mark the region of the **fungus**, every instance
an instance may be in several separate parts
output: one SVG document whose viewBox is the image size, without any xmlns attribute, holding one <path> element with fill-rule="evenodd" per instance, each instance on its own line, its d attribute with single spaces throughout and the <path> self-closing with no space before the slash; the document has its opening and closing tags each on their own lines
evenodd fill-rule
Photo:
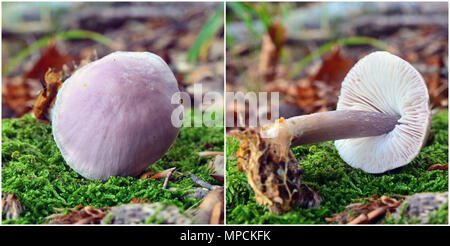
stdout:
<svg viewBox="0 0 450 246">
<path fill-rule="evenodd" d="M 178 135 L 179 129 L 171 124 L 171 114 L 177 105 L 171 104 L 171 96 L 178 91 L 178 85 L 175 77 L 166 63 L 157 55 L 146 52 L 115 52 L 98 60 L 83 66 L 64 82 L 57 94 L 55 103 L 51 113 L 53 135 L 56 143 L 67 164 L 84 177 L 93 180 L 98 179 L 107 180 L 111 176 L 135 176 L 162 157 L 170 147 Z"/>
<path fill-rule="evenodd" d="M 289 147 L 333 140 L 342 159 L 351 166 L 369 173 L 382 173 L 407 164 L 417 156 L 426 141 L 431 121 L 428 92 L 423 78 L 409 63 L 398 57 L 387 52 L 374 52 L 361 59 L 349 72 L 343 82 L 336 111 L 324 112 L 278 120 L 273 124 L 259 130 L 251 129 L 233 134 L 242 141 L 238 153 L 238 168 L 246 172 L 250 183 L 256 194 L 256 200 L 278 213 L 285 211 L 296 205 L 306 203 L 300 178 L 302 171 Z M 311 205 L 317 205 L 316 199 L 313 199 Z"/>
</svg>

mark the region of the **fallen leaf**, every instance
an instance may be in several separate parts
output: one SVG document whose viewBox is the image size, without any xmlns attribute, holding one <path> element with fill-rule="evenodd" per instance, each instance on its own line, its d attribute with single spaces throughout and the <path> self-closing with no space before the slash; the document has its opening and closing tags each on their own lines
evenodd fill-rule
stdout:
<svg viewBox="0 0 450 246">
<path fill-rule="evenodd" d="M 210 220 L 209 224 L 224 224 L 224 211 L 223 206 L 224 208 L 223 199 L 221 202 L 217 202 L 214 207 L 211 213 Z"/>
<path fill-rule="evenodd" d="M 436 170 L 448 170 L 448 162 L 447 164 L 443 165 L 445 164 L 434 164 L 430 166 L 427 170 L 429 171 Z"/>
<path fill-rule="evenodd" d="M 24 75 L 25 79 L 31 78 L 40 80 L 44 78 L 44 75 L 49 68 L 51 68 L 56 71 L 62 71 L 62 66 L 73 60 L 70 56 L 66 55 L 62 55 L 57 49 L 54 42 L 51 42 L 42 53 L 41 58 L 34 64 L 33 68 Z"/>
<path fill-rule="evenodd" d="M 134 197 L 129 203 L 133 204 L 136 203 L 141 203 L 139 204 L 148 203 L 153 203 L 147 198 L 143 199 L 139 199 L 136 197 Z"/>
<path fill-rule="evenodd" d="M 38 120 L 46 122 L 50 122 L 50 110 L 54 103 L 56 99 L 57 94 L 59 90 L 62 85 L 62 72 L 57 73 L 53 72 L 51 68 L 49 68 L 45 74 L 44 82 L 43 84 L 44 88 L 39 95 L 34 105 L 33 110 L 35 116 Z"/>
<path fill-rule="evenodd" d="M 203 224 L 208 224 L 212 222 L 219 224 L 219 223 L 223 223 L 224 198 L 224 191 L 223 187 L 218 187 L 211 191 L 210 191 L 198 207 L 192 210 L 187 211 L 187 213 L 192 215 L 196 223 Z"/>
<path fill-rule="evenodd" d="M 2 213 L 6 214 L 6 219 L 18 219 L 23 209 L 23 208 L 20 202 L 15 194 L 11 193 L 4 193 L 3 195 L 1 204 L 2 208 Z"/>
<path fill-rule="evenodd" d="M 100 224 L 103 218 L 108 212 L 111 208 L 110 207 L 102 208 L 95 208 L 88 206 L 81 208 L 81 205 L 79 205 L 72 209 L 68 209 L 68 213 L 53 214 L 46 217 L 47 223 L 52 224 Z M 55 208 L 56 211 L 61 211 L 65 209 L 59 208 Z"/>
<path fill-rule="evenodd" d="M 147 179 L 153 176 L 154 174 L 155 176 L 155 173 L 151 171 L 150 171 L 148 172 L 147 172 L 141 175 L 140 178 L 141 179 Z"/>
<path fill-rule="evenodd" d="M 318 72 L 315 74 L 309 77 L 309 81 L 324 81 L 328 85 L 332 87 L 339 92 L 341 85 L 341 83 L 350 69 L 352 68 L 355 63 L 354 61 L 348 58 L 342 57 L 340 51 L 339 46 L 335 46 L 332 51 L 323 58 L 323 62 Z"/>
<path fill-rule="evenodd" d="M 430 103 L 435 106 L 441 106 L 441 100 L 447 97 L 448 93 L 447 92 L 448 86 L 441 83 L 440 72 L 441 64 L 439 55 L 435 55 L 427 58 L 425 61 L 427 67 L 427 71 L 423 76 L 428 88 L 428 90 L 430 97 Z M 446 87 L 442 87 L 442 85 Z"/>
<path fill-rule="evenodd" d="M 287 103 L 298 106 L 301 110 L 308 114 L 318 112 L 327 111 L 335 109 L 338 99 L 341 84 L 347 73 L 355 63 L 353 60 L 342 56 L 338 46 L 334 46 L 333 50 L 323 57 L 323 61 L 319 69 L 312 76 L 295 81 L 291 81 L 279 78 L 270 83 L 266 87 L 267 92 L 278 92 L 287 95 L 286 100 Z"/>
<path fill-rule="evenodd" d="M 174 168 L 170 168 L 162 171 L 158 173 L 151 176 L 149 177 L 152 179 L 156 179 L 165 178 L 175 170 L 175 166 Z M 142 177 L 144 176 L 141 176 L 141 179 L 146 179 Z"/>
<path fill-rule="evenodd" d="M 4 105 L 8 108 L 12 110 L 11 114 L 15 117 L 20 117 L 29 112 L 32 111 L 34 102 L 39 93 L 40 85 L 39 81 L 31 79 L 24 80 L 20 75 L 19 77 L 7 78 L 3 80 L 2 89 L 2 105 Z"/>
</svg>

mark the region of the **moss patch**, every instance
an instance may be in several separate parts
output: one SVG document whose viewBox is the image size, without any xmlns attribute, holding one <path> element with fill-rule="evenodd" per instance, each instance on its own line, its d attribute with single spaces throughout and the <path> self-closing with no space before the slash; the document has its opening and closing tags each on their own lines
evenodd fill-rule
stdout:
<svg viewBox="0 0 450 246">
<path fill-rule="evenodd" d="M 142 199 L 148 199 L 153 202 L 161 202 L 177 206 L 183 211 L 199 201 L 193 198 L 183 199 L 187 189 L 191 188 L 195 185 L 188 176 L 175 176 L 178 180 L 169 183 L 169 188 L 176 187 L 176 191 L 162 190 L 164 180 L 141 180 L 137 177 L 112 177 L 107 181 L 91 181 L 82 177 L 66 165 L 53 139 L 51 125 L 41 123 L 27 115 L 19 119 L 2 119 L 2 192 L 15 193 L 24 207 L 20 218 L 16 220 L 3 220 L 3 223 L 45 223 L 45 217 L 56 212 L 53 208 L 71 208 L 80 204 L 98 207 L 116 206 L 124 203 L 128 203 L 135 197 Z M 201 158 L 196 154 L 201 151 L 223 151 L 223 128 L 182 128 L 177 139 L 165 156 L 145 171 L 158 172 L 175 166 L 178 171 L 186 174 L 188 170 L 211 184 L 221 185 L 209 176 L 210 171 L 206 164 L 213 158 Z"/>
<path fill-rule="evenodd" d="M 417 157 L 409 164 L 405 166 L 380 175 L 369 174 L 357 169 L 352 168 L 341 159 L 332 142 L 294 147 L 293 151 L 304 170 L 303 179 L 305 183 L 316 188 L 323 199 L 320 207 L 308 209 L 296 209 L 282 215 L 271 215 L 253 199 L 254 194 L 248 184 L 245 174 L 237 171 L 234 154 L 238 147 L 238 141 L 230 137 L 227 138 L 227 177 L 226 186 L 227 224 L 303 224 L 326 223 L 325 218 L 330 217 L 335 213 L 343 211 L 346 205 L 353 203 L 352 199 L 368 197 L 374 194 L 383 195 L 391 195 L 395 194 L 406 195 L 422 192 L 444 192 L 448 190 L 448 170 L 426 171 L 430 165 L 438 163 L 444 164 L 448 162 L 448 111 L 443 111 L 433 116 L 431 132 L 433 136 Z M 445 208 L 441 210 L 434 217 L 429 219 L 431 223 L 448 222 L 448 212 Z M 385 223 L 384 219 L 379 223 Z"/>
</svg>

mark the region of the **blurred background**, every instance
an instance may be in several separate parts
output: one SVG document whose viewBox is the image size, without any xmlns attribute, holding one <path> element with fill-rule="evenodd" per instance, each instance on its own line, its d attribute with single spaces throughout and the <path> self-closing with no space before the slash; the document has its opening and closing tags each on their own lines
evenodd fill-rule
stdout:
<svg viewBox="0 0 450 246">
<path fill-rule="evenodd" d="M 223 79 L 224 71 L 223 13 L 224 9 L 223 3 L 187 3 L 183 2 L 155 3 L 132 2 L 126 3 L 115 2 L 111 3 L 92 2 L 88 3 L 76 2 L 38 2 L 6 3 L 2 2 L 2 118 L 19 117 L 31 111 L 35 100 L 42 88 L 43 77 L 48 68 L 71 72 L 84 61 L 99 58 L 117 50 L 132 51 L 149 51 L 162 57 L 169 65 L 177 78 L 181 91 L 192 92 L 193 83 L 203 83 L 203 92 L 211 90 L 223 93 L 224 83 Z"/>
<path fill-rule="evenodd" d="M 412 64 L 423 75 L 428 87 L 432 107 L 436 109 L 448 107 L 448 3 L 409 2 L 393 3 L 386 2 L 372 3 L 345 2 L 299 3 L 286 2 L 278 3 L 260 3 L 228 2 L 226 6 L 226 75 L 227 91 L 241 91 L 245 92 L 276 91 L 280 92 L 280 116 L 288 117 L 335 109 L 342 81 L 349 70 L 358 60 L 367 54 L 377 50 L 386 50 L 401 57 Z M 227 102 L 227 114 L 233 113 L 236 115 L 244 112 L 248 118 L 245 105 L 237 105 L 233 102 Z"/>
</svg>

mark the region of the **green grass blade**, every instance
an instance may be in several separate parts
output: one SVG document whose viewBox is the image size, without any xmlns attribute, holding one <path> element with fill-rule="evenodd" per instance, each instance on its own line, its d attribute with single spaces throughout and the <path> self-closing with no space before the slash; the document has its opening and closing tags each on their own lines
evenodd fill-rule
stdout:
<svg viewBox="0 0 450 246">
<path fill-rule="evenodd" d="M 2 73 L 3 76 L 7 76 L 16 66 L 26 58 L 36 51 L 48 45 L 51 40 L 59 40 L 82 39 L 90 39 L 109 47 L 112 49 L 113 41 L 106 37 L 101 34 L 95 32 L 82 30 L 72 30 L 70 31 L 66 31 L 43 37 L 26 48 L 18 53 L 9 63 L 4 66 Z"/>
<path fill-rule="evenodd" d="M 257 11 L 258 15 L 258 16 L 263 23 L 265 28 L 268 33 L 270 28 L 272 25 L 272 21 L 273 23 L 271 16 L 268 11 L 268 7 L 266 2 L 262 2 L 260 5 L 260 9 Z"/>
<path fill-rule="evenodd" d="M 247 28 L 249 31 L 249 33 L 253 34 L 253 21 L 252 17 L 251 12 L 247 10 L 247 8 L 243 3 L 237 2 L 230 2 L 226 4 L 231 8 L 232 12 L 233 11 L 237 18 L 241 19 L 246 24 Z"/>
<path fill-rule="evenodd" d="M 193 45 L 189 50 L 187 60 L 193 63 L 197 62 L 201 48 L 204 45 L 210 41 L 223 26 L 224 20 L 224 5 L 220 3 L 220 5 L 206 22 L 202 28 Z"/>
<path fill-rule="evenodd" d="M 289 74 L 287 78 L 292 79 L 296 76 L 310 63 L 315 59 L 328 52 L 336 45 L 344 46 L 361 45 L 370 45 L 382 50 L 388 50 L 389 46 L 385 43 L 379 40 L 369 37 L 356 36 L 352 37 L 345 38 L 335 41 L 327 42 L 312 52 L 298 63 Z"/>
</svg>

